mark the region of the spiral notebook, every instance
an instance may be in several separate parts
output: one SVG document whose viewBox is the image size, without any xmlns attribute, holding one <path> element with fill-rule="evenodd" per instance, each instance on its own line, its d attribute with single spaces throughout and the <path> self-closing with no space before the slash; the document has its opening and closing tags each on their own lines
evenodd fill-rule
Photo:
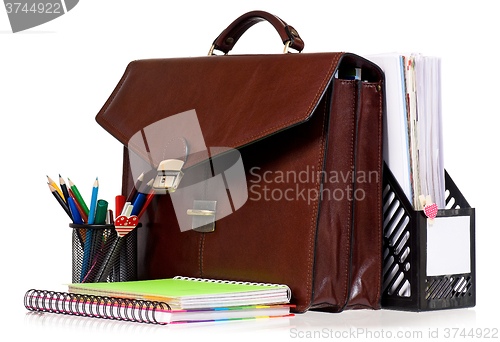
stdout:
<svg viewBox="0 0 500 342">
<path fill-rule="evenodd" d="M 193 309 L 201 309 L 276 304 L 284 304 L 290 302 L 291 290 L 285 285 L 229 281 L 182 277 L 176 277 L 171 279 L 165 279 L 108 283 L 77 283 L 68 285 L 68 292 L 73 293 L 100 296 L 107 296 L 138 299 L 139 300 L 166 302 L 172 310 Z"/>
<path fill-rule="evenodd" d="M 62 314 L 76 316 L 117 320 L 142 323 L 163 324 L 209 322 L 243 320 L 284 317 L 293 317 L 288 310 L 295 305 L 270 305 L 218 308 L 179 310 L 172 310 L 167 303 L 123 298 L 98 296 L 39 290 L 30 290 L 25 295 L 24 304 L 27 310 L 35 312 Z"/>
</svg>

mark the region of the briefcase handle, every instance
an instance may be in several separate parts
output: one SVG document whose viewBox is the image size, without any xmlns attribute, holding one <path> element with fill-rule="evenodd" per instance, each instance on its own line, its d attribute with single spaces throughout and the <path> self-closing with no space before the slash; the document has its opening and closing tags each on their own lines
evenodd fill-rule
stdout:
<svg viewBox="0 0 500 342">
<path fill-rule="evenodd" d="M 301 52 L 304 48 L 304 43 L 295 29 L 276 16 L 264 11 L 252 11 L 242 15 L 230 24 L 215 40 L 208 54 L 212 56 L 215 49 L 223 52 L 226 54 L 232 49 L 240 37 L 251 27 L 257 23 L 266 20 L 274 26 L 281 38 L 285 46 L 284 53 L 287 53 L 289 47 Z"/>
</svg>

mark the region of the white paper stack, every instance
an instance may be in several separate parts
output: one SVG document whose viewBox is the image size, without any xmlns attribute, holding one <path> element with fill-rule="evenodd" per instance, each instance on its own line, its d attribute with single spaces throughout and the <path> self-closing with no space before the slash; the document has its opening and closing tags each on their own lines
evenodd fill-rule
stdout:
<svg viewBox="0 0 500 342">
<path fill-rule="evenodd" d="M 384 137 L 384 159 L 407 197 L 416 210 L 423 210 L 419 200 L 419 195 L 431 196 L 432 201 L 436 203 L 439 209 L 445 209 L 445 191 L 442 134 L 441 93 L 441 62 L 439 58 L 423 56 L 419 54 L 409 54 L 389 53 L 385 54 L 367 56 L 367 58 L 377 64 L 385 73 L 386 87 L 386 111 Z"/>
</svg>

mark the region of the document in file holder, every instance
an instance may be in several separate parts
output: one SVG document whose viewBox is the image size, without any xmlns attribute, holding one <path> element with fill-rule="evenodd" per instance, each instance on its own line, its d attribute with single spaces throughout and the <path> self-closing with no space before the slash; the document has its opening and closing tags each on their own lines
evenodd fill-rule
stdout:
<svg viewBox="0 0 500 342">
<path fill-rule="evenodd" d="M 441 82 L 440 59 L 435 57 L 429 57 L 418 54 L 404 55 L 396 53 L 367 56 L 367 58 L 377 64 L 384 71 L 386 78 L 386 112 L 384 138 L 384 159 L 409 200 L 417 211 L 423 209 L 419 201 L 419 195 L 431 196 L 433 202 L 437 203 L 439 209 L 445 209 L 443 149 L 442 142 L 441 93 Z"/>
<path fill-rule="evenodd" d="M 419 55 L 414 55 L 415 74 L 417 99 L 416 106 L 417 104 L 418 135 L 417 139 L 418 143 L 419 178 L 420 194 L 425 196 L 430 195 L 440 209 L 445 209 L 445 187 L 443 153 L 441 101 L 441 62 L 439 58 Z"/>
</svg>

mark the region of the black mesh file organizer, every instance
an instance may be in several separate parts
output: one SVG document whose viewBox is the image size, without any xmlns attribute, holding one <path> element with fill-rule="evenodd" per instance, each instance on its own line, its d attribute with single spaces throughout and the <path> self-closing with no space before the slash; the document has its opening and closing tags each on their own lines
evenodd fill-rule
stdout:
<svg viewBox="0 0 500 342">
<path fill-rule="evenodd" d="M 73 228 L 72 241 L 72 283 L 89 282 L 111 282 L 130 281 L 137 280 L 137 229 L 140 229 L 141 224 L 124 236 L 120 238 L 117 234 L 114 225 L 97 225 L 77 224 L 71 223 L 69 228 Z M 90 229 L 91 234 L 88 234 Z"/>
<path fill-rule="evenodd" d="M 436 257 L 428 255 L 428 249 L 432 243 L 428 240 L 432 226 L 428 226 L 427 219 L 423 211 L 415 211 L 388 167 L 385 164 L 383 179 L 383 227 L 384 231 L 383 242 L 383 262 L 382 307 L 388 309 L 415 311 L 423 311 L 471 307 L 475 306 L 476 296 L 475 251 L 475 209 L 470 206 L 449 175 L 445 172 L 446 202 L 446 209 L 438 210 L 435 221 L 444 222 L 443 218 L 452 218 L 454 223 L 457 219 L 461 222 L 462 237 L 468 235 L 468 251 L 466 247 L 458 252 L 458 256 L 469 263 L 465 270 L 457 273 L 451 273 L 432 271 L 429 263 Z M 439 241 L 444 246 L 448 243 L 453 243 L 454 234 L 448 234 L 449 242 L 446 238 Z M 447 255 L 445 247 L 442 254 L 438 258 L 446 260 Z M 468 234 L 464 227 L 469 222 Z M 448 261 L 454 261 L 452 256 Z M 452 223 L 449 228 L 454 228 Z M 436 245 L 433 241 L 432 246 Z"/>
</svg>

